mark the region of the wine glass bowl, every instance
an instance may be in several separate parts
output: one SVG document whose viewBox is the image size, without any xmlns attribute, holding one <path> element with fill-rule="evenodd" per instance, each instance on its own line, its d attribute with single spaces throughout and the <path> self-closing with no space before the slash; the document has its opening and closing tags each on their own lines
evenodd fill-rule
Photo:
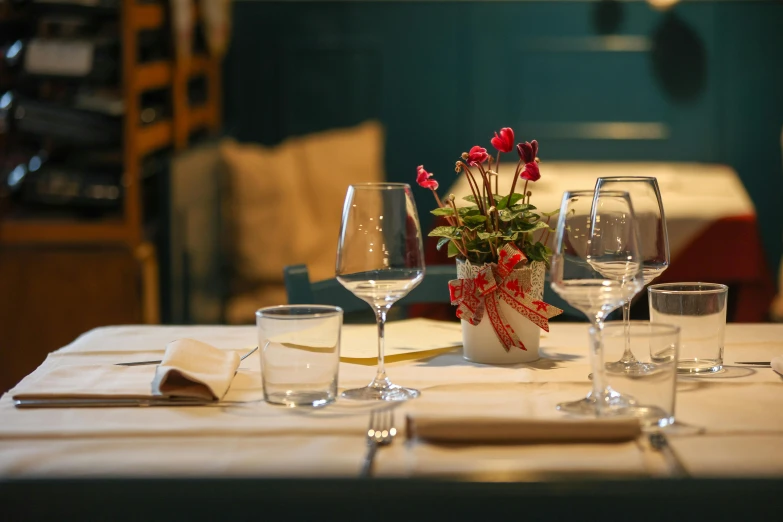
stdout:
<svg viewBox="0 0 783 522">
<path fill-rule="evenodd" d="M 406 295 L 422 281 L 425 271 L 422 237 L 418 218 L 410 186 L 402 183 L 370 183 L 353 185 L 348 188 L 344 206 L 336 259 L 336 279 L 347 289 L 371 306 L 375 313 L 378 326 L 379 353 L 376 377 L 368 386 L 344 391 L 342 397 L 350 399 L 396 401 L 414 398 L 420 394 L 417 390 L 394 385 L 386 375 L 384 364 L 384 327 L 388 310 L 397 301 Z"/>
</svg>

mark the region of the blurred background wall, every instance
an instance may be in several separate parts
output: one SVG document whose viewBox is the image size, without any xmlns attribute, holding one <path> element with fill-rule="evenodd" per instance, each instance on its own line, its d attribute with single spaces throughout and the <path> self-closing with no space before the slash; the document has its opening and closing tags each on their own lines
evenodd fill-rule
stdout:
<svg viewBox="0 0 783 522">
<path fill-rule="evenodd" d="M 439 177 L 443 194 L 449 189 L 453 159 L 475 142 L 487 146 L 492 132 L 505 125 L 515 128 L 519 140 L 539 139 L 542 160 L 640 160 L 726 163 L 737 171 L 757 209 L 768 265 L 777 268 L 783 246 L 783 180 L 780 135 L 783 124 L 783 4 L 773 1 L 681 1 L 668 10 L 658 11 L 645 1 L 473 1 L 279 2 L 235 0 L 232 45 L 224 63 L 226 132 L 240 140 L 274 144 L 289 136 L 354 124 L 369 118 L 379 119 L 386 128 L 385 170 L 389 180 L 412 182 L 416 166 L 423 163 Z M 428 225 L 430 200 L 418 197 L 423 225 Z M 728 236 L 726 258 L 743 254 L 731 250 Z"/>
</svg>

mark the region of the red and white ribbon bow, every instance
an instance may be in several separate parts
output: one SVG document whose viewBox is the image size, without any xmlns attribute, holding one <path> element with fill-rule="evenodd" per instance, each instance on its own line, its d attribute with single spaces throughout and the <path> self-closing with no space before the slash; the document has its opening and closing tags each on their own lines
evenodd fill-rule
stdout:
<svg viewBox="0 0 783 522">
<path fill-rule="evenodd" d="M 517 264 L 527 259 L 523 252 L 513 244 L 506 244 L 499 250 L 499 263 L 486 264 L 473 279 L 457 279 L 449 282 L 451 303 L 458 306 L 456 314 L 458 318 L 468 321 L 471 325 L 478 325 L 486 312 L 497 336 L 507 352 L 513 347 L 527 350 L 501 311 L 499 305 L 501 299 L 519 313 L 544 330 L 549 332 L 548 319 L 560 314 L 562 310 L 539 300 L 534 300 L 530 294 L 532 287 L 531 271 L 513 270 Z"/>
</svg>

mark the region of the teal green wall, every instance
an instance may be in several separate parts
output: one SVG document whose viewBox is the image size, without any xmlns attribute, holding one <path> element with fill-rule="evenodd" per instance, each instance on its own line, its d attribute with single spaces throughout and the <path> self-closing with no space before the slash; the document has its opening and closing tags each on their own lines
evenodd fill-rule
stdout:
<svg viewBox="0 0 783 522">
<path fill-rule="evenodd" d="M 519 138 L 540 140 L 544 159 L 700 161 L 731 164 L 739 173 L 757 207 L 769 263 L 776 268 L 783 245 L 783 165 L 780 142 L 783 125 L 783 3 L 756 1 L 684 2 L 668 13 L 653 11 L 645 2 L 535 1 L 511 2 L 269 2 L 238 0 L 234 2 L 233 43 L 225 63 L 225 116 L 227 132 L 239 139 L 271 144 L 288 137 L 377 117 L 387 128 L 386 168 L 389 180 L 411 182 L 418 163 L 437 173 L 446 189 L 456 156 L 475 142 L 487 145 L 491 132 L 503 126 L 514 126 Z M 595 139 L 582 124 L 598 122 L 633 122 L 644 139 Z M 419 197 L 423 220 L 430 201 Z M 742 254 L 732 252 L 727 237 L 727 257 Z"/>
</svg>

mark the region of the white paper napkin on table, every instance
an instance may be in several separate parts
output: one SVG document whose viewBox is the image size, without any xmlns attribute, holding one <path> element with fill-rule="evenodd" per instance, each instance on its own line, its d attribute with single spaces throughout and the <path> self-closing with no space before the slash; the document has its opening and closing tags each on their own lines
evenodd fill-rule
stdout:
<svg viewBox="0 0 783 522">
<path fill-rule="evenodd" d="M 56 366 L 32 379 L 25 379 L 12 393 L 15 400 L 32 399 L 117 398 L 144 399 L 157 396 L 198 398 L 208 400 L 221 399 L 229 388 L 240 362 L 239 355 L 233 351 L 226 351 L 193 339 L 181 339 L 168 344 L 160 366 L 120 366 L 112 364 L 84 364 Z"/>
</svg>

